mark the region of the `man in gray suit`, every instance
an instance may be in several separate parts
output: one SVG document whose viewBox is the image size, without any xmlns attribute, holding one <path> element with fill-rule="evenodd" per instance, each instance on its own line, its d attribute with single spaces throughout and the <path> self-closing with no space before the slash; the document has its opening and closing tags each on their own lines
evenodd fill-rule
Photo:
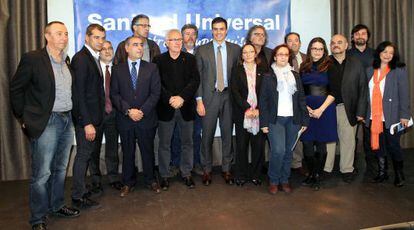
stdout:
<svg viewBox="0 0 414 230">
<path fill-rule="evenodd" d="M 217 120 L 219 117 L 222 145 L 222 166 L 223 178 L 227 184 L 233 184 L 233 179 L 230 172 L 232 157 L 231 149 L 232 129 L 232 121 L 230 95 L 228 88 L 230 80 L 232 67 L 236 65 L 240 52 L 240 47 L 225 40 L 227 33 L 227 21 L 221 17 L 217 17 L 212 20 L 212 27 L 213 41 L 199 47 L 196 53 L 196 58 L 198 67 L 200 74 L 200 85 L 197 94 L 197 112 L 202 118 L 203 131 L 201 149 L 201 162 L 204 172 L 202 179 L 203 185 L 209 185 L 211 182 L 212 160 L 212 148 Z"/>
</svg>

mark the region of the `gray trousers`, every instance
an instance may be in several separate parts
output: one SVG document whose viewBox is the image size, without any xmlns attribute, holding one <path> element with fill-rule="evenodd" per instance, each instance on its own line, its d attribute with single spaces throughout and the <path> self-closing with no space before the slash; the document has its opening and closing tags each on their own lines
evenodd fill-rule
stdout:
<svg viewBox="0 0 414 230">
<path fill-rule="evenodd" d="M 180 135 L 182 151 L 181 150 L 180 165 L 181 176 L 184 177 L 191 176 L 191 171 L 193 167 L 193 121 L 185 121 L 182 117 L 180 110 L 175 110 L 174 118 L 170 121 L 159 121 L 158 132 L 159 139 L 158 160 L 159 170 L 161 177 L 166 178 L 171 177 L 169 169 L 171 158 L 171 142 L 174 130 L 176 124 L 180 127 Z"/>
<path fill-rule="evenodd" d="M 214 92 L 213 97 L 208 105 L 204 104 L 206 112 L 206 115 L 202 119 L 202 126 L 203 128 L 202 133 L 201 156 L 201 163 L 205 172 L 208 173 L 212 171 L 212 149 L 214 137 L 216 129 L 217 119 L 219 119 L 219 123 L 221 135 L 222 145 L 222 171 L 226 172 L 230 171 L 231 166 L 231 162 L 233 158 L 231 150 L 232 140 L 232 126 L 231 105 L 229 92 L 228 90 L 223 92 Z"/>
</svg>

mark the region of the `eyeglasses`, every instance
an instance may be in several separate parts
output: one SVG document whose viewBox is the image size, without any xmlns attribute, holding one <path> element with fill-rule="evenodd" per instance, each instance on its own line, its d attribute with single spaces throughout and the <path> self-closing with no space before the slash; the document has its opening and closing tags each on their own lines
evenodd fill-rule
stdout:
<svg viewBox="0 0 414 230">
<path fill-rule="evenodd" d="M 141 26 L 144 28 L 151 28 L 151 25 L 147 24 L 136 24 L 134 25 Z"/>
<path fill-rule="evenodd" d="M 279 53 L 275 55 L 278 57 L 288 57 L 289 55 L 290 54 L 283 53 Z"/>
<path fill-rule="evenodd" d="M 255 36 L 265 37 L 265 34 L 263 33 L 259 33 L 257 32 L 252 34 Z"/>
<path fill-rule="evenodd" d="M 312 47 L 311 49 L 312 51 L 316 51 L 323 52 L 324 50 L 324 48 L 320 48 Z"/>
<path fill-rule="evenodd" d="M 180 38 L 174 38 L 172 39 L 167 39 L 167 41 L 172 42 L 180 42 L 184 39 Z"/>
</svg>

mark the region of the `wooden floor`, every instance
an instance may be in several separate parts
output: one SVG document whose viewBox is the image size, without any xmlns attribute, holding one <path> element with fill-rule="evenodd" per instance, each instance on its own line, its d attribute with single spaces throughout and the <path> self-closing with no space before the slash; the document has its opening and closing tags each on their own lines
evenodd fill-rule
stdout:
<svg viewBox="0 0 414 230">
<path fill-rule="evenodd" d="M 267 184 L 257 187 L 251 184 L 240 187 L 226 185 L 217 172 L 213 177 L 213 183 L 207 187 L 201 184 L 201 178 L 196 176 L 196 189 L 188 190 L 179 179 L 172 181 L 170 190 L 159 194 L 154 194 L 144 187 L 142 183 L 138 184 L 134 192 L 126 198 L 120 198 L 118 192 L 108 186 L 104 187 L 104 194 L 98 199 L 102 206 L 100 209 L 82 211 L 81 216 L 74 219 L 65 219 L 50 217 L 48 223 L 49 229 L 97 229 L 101 230 L 108 229 L 357 229 L 390 224 L 414 221 L 414 150 L 407 150 L 405 156 L 406 187 L 396 188 L 392 185 L 393 174 L 388 182 L 384 184 L 370 184 L 364 174 L 364 163 L 360 155 L 358 162 L 359 173 L 355 181 L 351 184 L 347 184 L 342 181 L 338 173 L 324 183 L 322 189 L 316 192 L 307 187 L 301 187 L 300 183 L 303 179 L 300 175 L 292 174 L 293 193 L 289 194 L 280 193 L 271 196 L 267 191 Z M 28 181 L 0 182 L 0 229 L 30 229 L 28 222 L 29 217 L 28 198 Z M 70 203 L 70 195 L 71 179 L 69 178 L 66 185 L 67 202 Z"/>
</svg>

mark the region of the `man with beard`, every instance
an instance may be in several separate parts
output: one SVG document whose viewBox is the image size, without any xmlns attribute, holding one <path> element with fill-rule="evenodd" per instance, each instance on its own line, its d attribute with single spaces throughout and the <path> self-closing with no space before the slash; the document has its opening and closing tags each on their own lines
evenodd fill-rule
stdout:
<svg viewBox="0 0 414 230">
<path fill-rule="evenodd" d="M 354 56 L 359 59 L 362 64 L 364 68 L 364 69 L 372 65 L 373 59 L 374 49 L 368 47 L 368 43 L 370 36 L 370 32 L 367 26 L 362 24 L 359 24 L 353 27 L 351 34 L 351 38 L 352 48 L 347 51 L 347 55 L 350 56 Z"/>
</svg>

